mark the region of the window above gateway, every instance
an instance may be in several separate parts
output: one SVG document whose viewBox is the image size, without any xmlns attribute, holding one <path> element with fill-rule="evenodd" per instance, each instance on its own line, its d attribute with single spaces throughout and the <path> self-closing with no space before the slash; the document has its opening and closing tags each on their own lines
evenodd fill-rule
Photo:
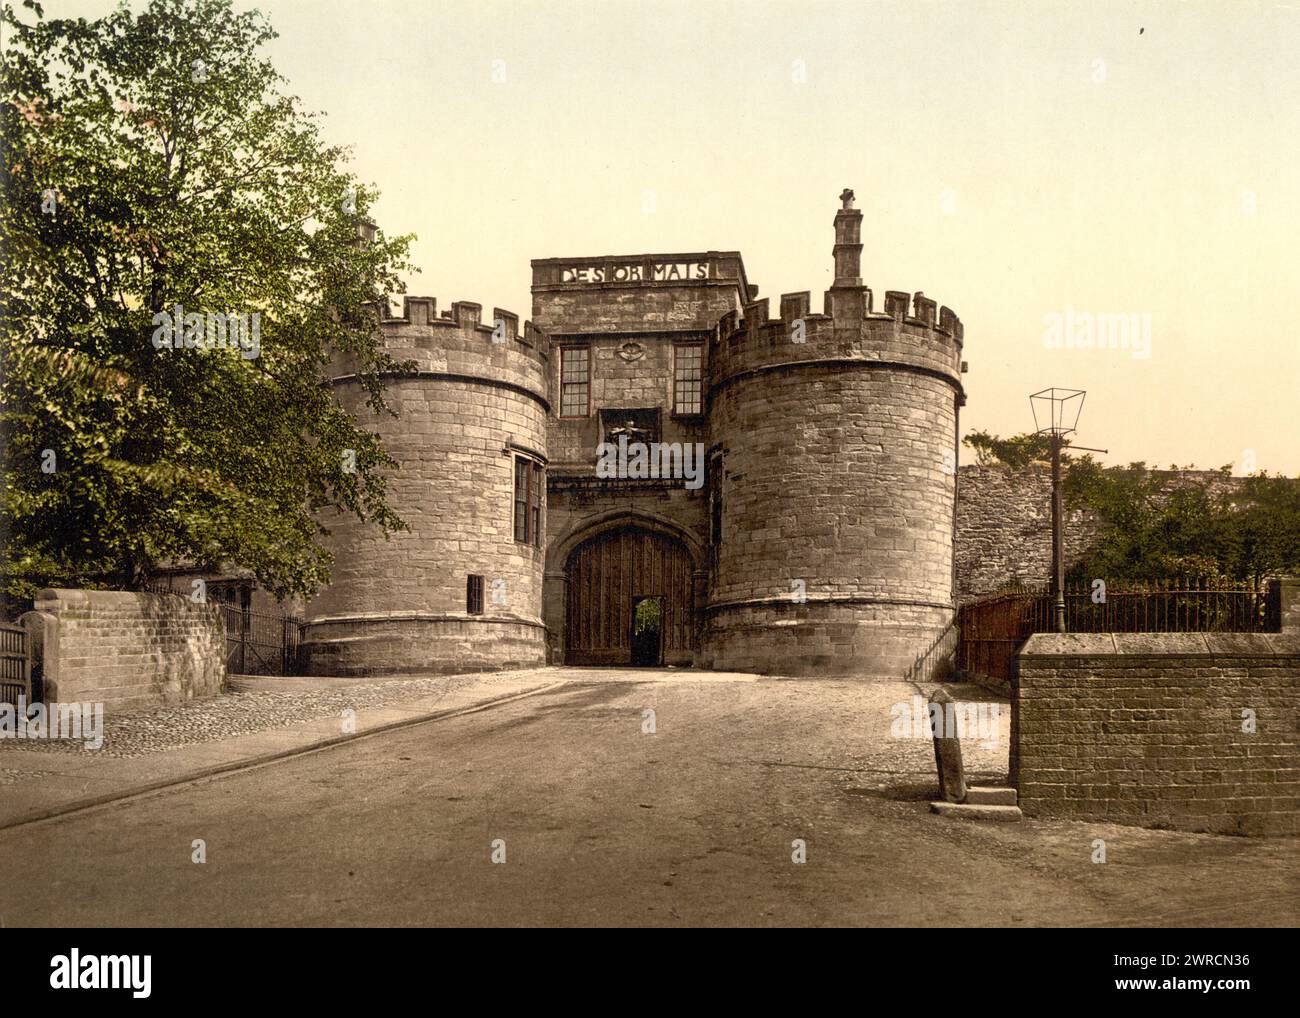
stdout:
<svg viewBox="0 0 1300 1018">
<path fill-rule="evenodd" d="M 702 391 L 702 367 L 703 345 L 696 343 L 675 345 L 673 349 L 674 395 L 674 414 L 683 416 L 698 415 L 703 412 Z"/>
<path fill-rule="evenodd" d="M 560 350 L 560 383 L 561 387 L 560 414 L 562 418 L 587 417 L 590 413 L 590 365 L 591 355 L 589 346 L 562 346 Z"/>
</svg>

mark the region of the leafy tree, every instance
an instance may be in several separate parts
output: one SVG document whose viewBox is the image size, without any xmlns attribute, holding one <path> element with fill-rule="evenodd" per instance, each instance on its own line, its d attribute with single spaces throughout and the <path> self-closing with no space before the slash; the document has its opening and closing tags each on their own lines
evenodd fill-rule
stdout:
<svg viewBox="0 0 1300 1018">
<path fill-rule="evenodd" d="M 1022 433 L 1005 439 L 985 431 L 973 431 L 963 439 L 963 443 L 976 451 L 978 463 L 982 465 L 1000 464 L 1019 470 L 1035 462 L 1051 462 L 1051 439 L 1047 434 L 1035 433 Z M 1070 462 L 1071 457 L 1063 451 L 1062 463 Z M 1068 446 L 1070 440 L 1066 439 L 1062 444 Z"/>
<path fill-rule="evenodd" d="M 1142 462 L 1119 468 L 1106 468 L 1087 457 L 1071 465 L 1066 477 L 1067 503 L 1092 510 L 1102 527 L 1099 541 L 1085 558 L 1071 569 L 1071 578 L 1143 581 L 1203 576 L 1258 583 L 1267 575 L 1300 571 L 1300 480 L 1259 474 L 1217 488 L 1209 483 L 1212 476 L 1199 478 L 1152 472 Z M 1230 472 L 1224 467 L 1218 475 L 1226 478 Z"/>
<path fill-rule="evenodd" d="M 1109 581 L 1151 581 L 1203 576 L 1259 583 L 1265 576 L 1300 572 L 1300 480 L 1261 473 L 1226 484 L 1212 484 L 1213 477 L 1230 478 L 1231 467 L 1197 476 L 1175 475 L 1194 468 L 1171 466 L 1169 472 L 1156 472 L 1140 461 L 1121 467 L 1106 467 L 1087 454 L 1068 460 L 1063 483 L 1067 510 L 1086 510 L 1099 525 L 1099 537 L 1086 556 L 1069 569 L 1069 578 L 1075 582 L 1103 576 Z M 980 462 L 1022 468 L 1051 454 L 1043 436 L 1022 434 L 1006 438 L 975 431 L 964 440 L 979 453 Z"/>
<path fill-rule="evenodd" d="M 333 354 L 353 362 L 372 410 L 387 413 L 382 376 L 405 369 L 384 352 L 369 303 L 401 291 L 410 237 L 357 239 L 375 193 L 343 168 L 347 151 L 322 142 L 318 125 L 259 51 L 275 34 L 259 13 L 235 13 L 229 0 L 151 0 L 138 16 L 123 6 L 99 20 L 46 19 L 39 4 L 26 0 L 26 13 L 5 5 L 0 224 L 0 349 L 4 483 L 0 514 L 5 546 L 4 590 L 18 597 L 55 582 L 135 586 L 164 560 L 238 564 L 278 595 L 309 594 L 327 580 L 330 562 L 316 514 L 334 508 L 391 531 L 405 527 L 386 502 L 384 471 L 396 463 L 320 381 L 322 367 Z M 227 313 L 248 316 L 242 347 L 205 347 Z M 180 350 L 159 330 L 180 306 L 186 316 Z"/>
<path fill-rule="evenodd" d="M 1221 510 L 1223 521 L 1223 558 L 1228 575 L 1256 581 L 1267 575 L 1300 573 L 1300 480 L 1261 473 L 1247 478 L 1240 490 L 1225 497 Z"/>
</svg>

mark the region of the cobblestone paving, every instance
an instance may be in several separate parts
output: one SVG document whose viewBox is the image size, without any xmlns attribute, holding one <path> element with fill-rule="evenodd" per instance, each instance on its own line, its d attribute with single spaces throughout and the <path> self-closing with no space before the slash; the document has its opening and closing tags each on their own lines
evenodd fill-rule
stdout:
<svg viewBox="0 0 1300 1018">
<path fill-rule="evenodd" d="M 104 745 L 93 752 L 110 757 L 128 758 L 288 726 L 323 717 L 340 716 L 343 709 L 375 709 L 407 700 L 447 694 L 471 684 L 508 680 L 528 675 L 525 671 L 395 678 L 337 688 L 314 688 L 298 692 L 263 691 L 235 692 L 195 702 L 105 717 Z M 87 752 L 82 740 L 24 739 L 0 739 L 0 761 L 6 752 L 31 752 L 76 753 Z M 30 779 L 32 772 L 0 767 L 0 785 L 16 782 L 21 774 Z"/>
</svg>

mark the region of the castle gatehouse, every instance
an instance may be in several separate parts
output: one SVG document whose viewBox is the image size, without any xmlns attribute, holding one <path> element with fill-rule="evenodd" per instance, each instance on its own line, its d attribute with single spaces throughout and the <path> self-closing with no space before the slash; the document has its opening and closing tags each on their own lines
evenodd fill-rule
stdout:
<svg viewBox="0 0 1300 1018">
<path fill-rule="evenodd" d="M 775 315 L 747 278 L 740 253 L 725 251 L 533 260 L 532 322 L 462 302 L 439 314 L 433 298 L 406 297 L 402 318 L 381 321 L 387 348 L 420 370 L 389 382 L 396 420 L 370 413 L 360 387 L 341 361 L 330 372 L 337 396 L 380 436 L 401 467 L 390 480 L 390 501 L 411 528 L 388 539 L 351 519 L 326 520 L 336 564 L 332 584 L 308 605 L 305 645 L 315 674 L 452 671 L 557 664 L 691 666 L 788 674 L 896 677 L 946 633 L 955 613 L 954 536 L 963 331 L 956 314 L 920 293 L 885 291 L 880 306 L 860 275 L 862 215 L 848 190 L 834 219 L 834 282 L 815 314 L 808 292 L 783 294 Z M 635 469 L 627 455 L 653 449 L 653 469 Z M 610 449 L 619 449 L 627 468 L 601 469 Z"/>
</svg>

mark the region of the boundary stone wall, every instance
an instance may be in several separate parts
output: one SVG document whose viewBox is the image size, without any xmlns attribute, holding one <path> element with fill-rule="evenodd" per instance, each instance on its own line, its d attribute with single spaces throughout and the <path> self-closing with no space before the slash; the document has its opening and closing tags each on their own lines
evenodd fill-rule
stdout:
<svg viewBox="0 0 1300 1018">
<path fill-rule="evenodd" d="M 33 610 L 22 618 L 31 635 L 39 634 L 45 702 L 102 702 L 107 712 L 179 703 L 220 693 L 226 681 L 226 637 L 220 610 L 216 604 L 197 604 L 182 596 L 118 591 L 47 589 L 38 593 Z"/>
<path fill-rule="evenodd" d="M 1003 465 L 966 464 L 958 468 L 956 549 L 957 599 L 963 604 L 1016 582 L 1029 586 L 1047 583 L 1051 573 L 1050 466 L 1035 464 L 1017 470 Z M 1102 522 L 1091 508 L 1072 508 L 1067 504 L 1065 531 L 1067 569 L 1095 548 L 1102 535 Z M 1152 470 L 1164 492 L 1203 487 L 1215 497 L 1240 489 L 1246 478 L 1225 476 L 1215 470 Z"/>
<path fill-rule="evenodd" d="M 1300 835 L 1300 631 L 1275 634 L 1035 634 L 1019 656 L 1019 675 L 1013 694 L 1011 781 L 1018 787 L 1020 808 L 1029 816 L 1091 820 L 1200 832 L 1254 835 Z"/>
</svg>

